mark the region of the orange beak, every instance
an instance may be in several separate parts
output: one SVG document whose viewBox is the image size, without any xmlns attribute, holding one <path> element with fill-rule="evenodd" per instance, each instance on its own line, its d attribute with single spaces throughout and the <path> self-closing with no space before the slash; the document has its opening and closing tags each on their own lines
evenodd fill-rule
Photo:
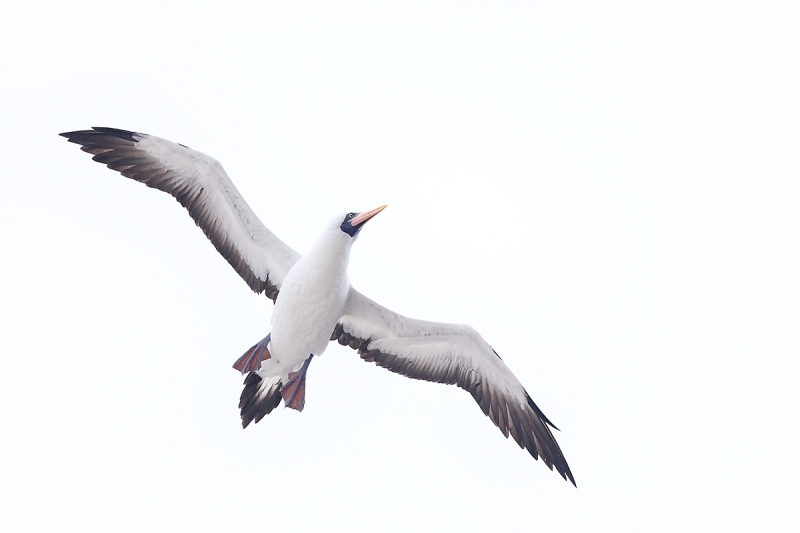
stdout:
<svg viewBox="0 0 800 533">
<path fill-rule="evenodd" d="M 383 206 L 361 213 L 352 219 L 350 222 L 352 226 L 357 226 L 364 223 L 372 218 L 383 210 L 388 206 L 383 204 Z"/>
</svg>

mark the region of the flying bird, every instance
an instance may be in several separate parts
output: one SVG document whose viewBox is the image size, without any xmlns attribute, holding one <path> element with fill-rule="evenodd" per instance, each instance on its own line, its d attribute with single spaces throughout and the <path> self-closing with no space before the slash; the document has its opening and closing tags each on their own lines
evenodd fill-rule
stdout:
<svg viewBox="0 0 800 533">
<path fill-rule="evenodd" d="M 575 485 L 574 477 L 549 427 L 557 429 L 542 412 L 493 348 L 472 327 L 411 319 L 398 314 L 370 300 L 352 287 L 347 272 L 351 248 L 366 224 L 386 207 L 342 214 L 329 223 L 309 252 L 301 256 L 265 227 L 239 193 L 217 160 L 183 145 L 150 135 L 112 128 L 98 127 L 59 134 L 94 156 L 93 160 L 146 185 L 173 195 L 223 256 L 255 293 L 263 293 L 275 303 L 270 332 L 235 361 L 233 367 L 246 376 L 239 406 L 243 428 L 260 421 L 283 401 L 285 406 L 302 412 L 305 401 L 306 376 L 313 357 L 322 355 L 331 340 L 356 350 L 364 360 L 413 379 L 456 385 L 470 393 L 483 411 L 504 434 Z"/>
</svg>

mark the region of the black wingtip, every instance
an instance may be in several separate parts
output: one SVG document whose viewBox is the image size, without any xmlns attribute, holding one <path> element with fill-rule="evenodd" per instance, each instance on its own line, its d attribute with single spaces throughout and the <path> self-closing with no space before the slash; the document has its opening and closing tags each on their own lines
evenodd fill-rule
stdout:
<svg viewBox="0 0 800 533">
<path fill-rule="evenodd" d="M 80 130 L 69 132 L 60 133 L 59 135 L 70 140 L 73 138 L 90 135 L 109 135 L 126 141 L 135 143 L 139 141 L 142 135 L 131 131 L 107 127 L 92 127 L 92 130 Z"/>
<path fill-rule="evenodd" d="M 565 480 L 567 480 L 572 483 L 572 485 L 577 489 L 577 485 L 572 473 L 569 467 L 565 462 L 564 464 L 564 470 L 559 472 Z"/>
<path fill-rule="evenodd" d="M 554 429 L 560 431 L 560 429 L 553 424 L 544 414 L 541 410 L 533 401 L 526 391 L 525 392 L 526 399 L 529 406 L 542 420 Z"/>
<path fill-rule="evenodd" d="M 140 135 L 135 132 L 120 129 L 105 127 L 93 127 L 92 129 L 98 132 L 113 136 L 127 141 L 134 142 L 134 143 L 139 141 L 135 136 Z"/>
</svg>

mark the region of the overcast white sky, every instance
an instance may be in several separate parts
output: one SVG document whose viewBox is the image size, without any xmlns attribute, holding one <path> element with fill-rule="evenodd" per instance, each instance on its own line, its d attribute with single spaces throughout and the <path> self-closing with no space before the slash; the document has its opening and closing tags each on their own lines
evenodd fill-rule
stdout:
<svg viewBox="0 0 800 533">
<path fill-rule="evenodd" d="M 2 354 L 0 358 L 0 529 L 7 531 L 499 531 L 797 531 L 800 527 L 799 336 L 800 300 L 800 9 L 796 2 L 426 2 L 416 2 L 91 2 L 5 2 L 0 9 L 0 86 Z M 243 432 L 236 407 L 242 379 L 229 365 L 268 331 L 272 304 L 251 292 L 172 198 L 104 169 L 57 133 L 104 125 L 150 133 L 189 145 L 218 158 L 262 221 L 296 250 L 306 251 L 333 213 L 390 205 L 362 234 L 351 259 L 353 285 L 383 304 L 408 316 L 472 324 L 493 345 L 560 431 L 556 436 L 577 479 L 577 490 L 503 437 L 464 390 L 405 379 L 360 361 L 353 351 L 334 345 L 311 366 L 305 412 L 280 409 Z"/>
</svg>

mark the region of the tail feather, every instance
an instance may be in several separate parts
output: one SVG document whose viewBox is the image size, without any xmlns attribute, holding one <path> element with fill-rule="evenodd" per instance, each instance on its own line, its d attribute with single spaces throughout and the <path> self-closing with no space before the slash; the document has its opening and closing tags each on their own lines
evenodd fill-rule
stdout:
<svg viewBox="0 0 800 533">
<path fill-rule="evenodd" d="M 281 390 L 281 381 L 279 377 L 273 377 L 267 381 L 263 379 L 255 372 L 250 372 L 244 381 L 245 386 L 240 397 L 239 407 L 241 411 L 242 426 L 245 428 L 252 422 L 257 423 L 279 405 L 282 399 Z"/>
</svg>

